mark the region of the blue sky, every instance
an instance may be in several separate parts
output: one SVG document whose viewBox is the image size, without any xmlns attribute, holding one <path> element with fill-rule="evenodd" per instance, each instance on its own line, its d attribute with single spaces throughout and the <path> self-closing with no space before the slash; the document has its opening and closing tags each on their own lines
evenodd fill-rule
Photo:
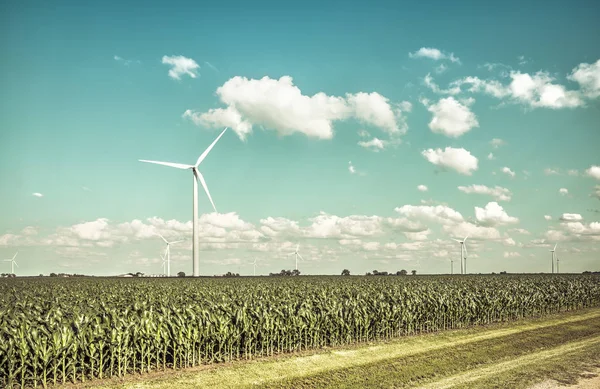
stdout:
<svg viewBox="0 0 600 389">
<path fill-rule="evenodd" d="M 0 257 L 9 258 L 18 250 L 18 275 L 35 275 L 52 271 L 104 275 L 134 271 L 161 274 L 162 235 L 187 241 L 172 247 L 172 272 L 191 272 L 191 173 L 138 162 L 138 158 L 192 164 L 226 125 L 229 129 L 200 166 L 219 213 L 214 213 L 206 196 L 200 188 L 201 274 L 252 273 L 251 260 L 257 258 L 257 273 L 275 272 L 294 265 L 287 255 L 299 242 L 304 261 L 298 268 L 308 274 L 403 269 L 427 273 L 449 272 L 451 258 L 459 261 L 459 245 L 450 239 L 467 236 L 469 272 L 549 272 L 550 250 L 557 242 L 562 271 L 599 270 L 600 246 L 600 64 L 598 7 L 589 2 L 513 2 L 498 4 L 430 2 L 304 2 L 292 5 L 270 2 L 212 4 L 144 2 L 139 4 L 5 1 L 0 22 L 3 55 L 0 61 Z"/>
</svg>

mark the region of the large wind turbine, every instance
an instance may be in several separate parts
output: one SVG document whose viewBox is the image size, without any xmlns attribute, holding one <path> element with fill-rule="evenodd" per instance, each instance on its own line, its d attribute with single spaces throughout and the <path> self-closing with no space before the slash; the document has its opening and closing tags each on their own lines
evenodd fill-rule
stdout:
<svg viewBox="0 0 600 389">
<path fill-rule="evenodd" d="M 257 260 L 258 259 L 254 258 L 254 261 L 249 264 L 252 264 L 253 266 L 253 275 L 256 276 L 256 266 Z"/>
<path fill-rule="evenodd" d="M 189 165 L 177 163 L 143 160 L 138 161 L 157 164 L 185 170 L 191 169 L 193 174 L 193 277 L 199 277 L 199 261 L 198 220 L 198 181 L 199 179 L 216 213 L 216 208 L 210 194 L 203 176 L 198 169 L 198 167 L 212 149 L 217 142 L 223 135 L 227 129 L 226 127 L 222 132 L 204 152 L 199 157 L 195 165 Z"/>
<path fill-rule="evenodd" d="M 183 242 L 183 240 L 176 241 L 170 242 L 165 239 L 160 233 L 157 233 L 163 240 L 166 244 L 167 245 L 165 254 L 166 258 L 167 268 L 167 276 L 170 277 L 170 245 L 177 243 Z"/>
<path fill-rule="evenodd" d="M 298 257 L 302 260 L 304 260 L 304 258 L 300 255 L 298 251 L 299 249 L 299 244 L 297 244 L 297 246 L 294 252 L 291 253 L 287 255 L 289 256 L 291 255 L 295 255 L 295 268 L 297 271 L 298 267 Z"/>
<path fill-rule="evenodd" d="M 461 244 L 461 274 L 466 274 L 466 256 L 467 252 L 465 243 L 468 237 L 468 235 L 462 240 L 452 239 L 455 241 Z M 464 260 L 464 271 L 463 268 L 463 258 Z"/>
<path fill-rule="evenodd" d="M 556 243 L 554 247 L 552 250 L 548 250 L 551 252 L 552 259 L 551 257 L 552 263 L 552 273 L 554 273 L 554 260 L 555 252 L 557 245 Z"/>
<path fill-rule="evenodd" d="M 14 256 L 10 259 L 6 259 L 3 261 L 10 261 L 11 263 L 11 274 L 15 274 L 14 271 L 14 266 L 17 265 L 15 266 L 19 267 L 15 260 L 16 257 L 18 253 L 17 251 Z"/>
</svg>

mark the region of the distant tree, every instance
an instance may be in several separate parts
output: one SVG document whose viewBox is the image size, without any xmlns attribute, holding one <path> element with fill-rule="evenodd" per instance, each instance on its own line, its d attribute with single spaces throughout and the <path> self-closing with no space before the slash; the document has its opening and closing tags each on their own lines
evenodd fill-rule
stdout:
<svg viewBox="0 0 600 389">
<path fill-rule="evenodd" d="M 383 276 L 387 276 L 389 273 L 386 271 L 381 271 L 383 272 L 378 272 L 378 274 L 376 275 Z"/>
<path fill-rule="evenodd" d="M 177 273 L 177 277 L 184 277 L 186 276 L 185 272 L 181 271 Z"/>
<path fill-rule="evenodd" d="M 413 276 L 417 274 L 417 271 L 416 270 L 412 270 L 411 273 Z"/>
<path fill-rule="evenodd" d="M 350 275 L 350 271 L 348 269 L 344 269 L 341 274 L 343 276 L 348 276 Z"/>
<path fill-rule="evenodd" d="M 372 274 L 376 276 L 376 275 L 380 275 L 379 274 L 378 270 L 373 270 Z"/>
<path fill-rule="evenodd" d="M 368 272 L 364 275 L 368 276 L 372 276 L 373 274 L 370 272 Z"/>
<path fill-rule="evenodd" d="M 501 271 L 500 274 L 507 274 L 507 272 L 505 271 Z"/>
<path fill-rule="evenodd" d="M 294 276 L 298 276 L 302 273 L 297 269 L 293 269 L 295 270 L 292 270 L 291 275 Z"/>
<path fill-rule="evenodd" d="M 39 277 L 43 277 L 44 275 L 43 274 L 39 274 Z"/>
<path fill-rule="evenodd" d="M 397 271 L 397 275 L 403 276 L 407 275 L 407 271 L 403 269 L 401 270 L 398 272 Z"/>
<path fill-rule="evenodd" d="M 57 277 L 57 274 L 53 272 L 51 274 L 50 272 L 50 277 Z"/>
</svg>

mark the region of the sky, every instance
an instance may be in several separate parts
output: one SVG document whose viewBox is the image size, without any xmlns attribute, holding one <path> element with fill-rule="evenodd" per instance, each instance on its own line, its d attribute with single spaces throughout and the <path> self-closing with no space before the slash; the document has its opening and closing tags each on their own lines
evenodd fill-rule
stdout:
<svg viewBox="0 0 600 389">
<path fill-rule="evenodd" d="M 460 244 L 452 240 L 466 237 L 469 273 L 510 272 L 551 272 L 551 250 L 556 243 L 561 273 L 600 269 L 600 45 L 599 5 L 589 1 L 511 1 L 499 3 L 427 1 L 385 2 L 330 1 L 291 3 L 270 1 L 213 3 L 30 1 L 3 1 L 0 26 L 0 258 L 11 258 L 18 250 L 16 275 L 35 275 L 53 272 L 108 275 L 136 272 L 163 274 L 164 238 L 185 241 L 171 246 L 171 273 L 191 272 L 192 172 L 139 162 L 143 159 L 192 164 L 225 127 L 229 127 L 200 166 L 218 213 L 199 186 L 200 274 L 210 275 L 234 272 L 242 274 L 262 274 L 295 268 L 292 253 L 298 243 L 303 260 L 297 265 L 302 274 L 339 274 L 345 268 L 358 275 L 370 271 L 416 270 L 420 274 L 459 271 Z M 10 272 L 9 261 L 0 263 L 0 272 Z"/>
</svg>

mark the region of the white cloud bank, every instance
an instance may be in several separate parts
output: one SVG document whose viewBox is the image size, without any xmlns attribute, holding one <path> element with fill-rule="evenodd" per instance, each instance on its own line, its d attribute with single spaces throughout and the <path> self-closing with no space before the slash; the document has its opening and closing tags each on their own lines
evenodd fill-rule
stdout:
<svg viewBox="0 0 600 389">
<path fill-rule="evenodd" d="M 182 56 L 162 56 L 162 63 L 171 66 L 171 68 L 168 73 L 169 77 L 173 79 L 180 80 L 182 76 L 187 75 L 192 78 L 197 78 L 197 70 L 201 67 L 193 59 Z"/>
<path fill-rule="evenodd" d="M 473 171 L 478 170 L 478 159 L 475 157 L 468 151 L 463 148 L 457 148 L 447 147 L 443 150 L 439 148 L 435 149 L 428 149 L 421 152 L 422 155 L 431 163 L 438 166 L 454 170 L 463 175 L 472 175 Z"/>
</svg>

